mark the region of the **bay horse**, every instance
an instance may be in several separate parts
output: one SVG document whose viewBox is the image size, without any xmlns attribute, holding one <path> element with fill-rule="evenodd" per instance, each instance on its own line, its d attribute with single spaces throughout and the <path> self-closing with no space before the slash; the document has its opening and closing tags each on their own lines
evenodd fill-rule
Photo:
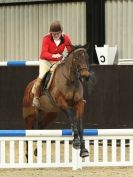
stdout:
<svg viewBox="0 0 133 177">
<path fill-rule="evenodd" d="M 25 123 L 27 129 L 33 129 L 37 122 L 39 129 L 44 129 L 51 121 L 55 119 L 59 111 L 63 111 L 66 115 L 70 121 L 70 124 L 74 134 L 72 135 L 74 136 L 73 143 L 73 147 L 80 150 L 80 156 L 85 157 L 89 155 L 88 151 L 85 147 L 85 142 L 83 138 L 83 131 L 82 118 L 84 111 L 85 101 L 83 97 L 83 87 L 82 82 L 90 77 L 90 73 L 88 65 L 88 57 L 87 50 L 86 46 L 78 46 L 73 49 L 57 67 L 54 74 L 51 84 L 48 90 L 42 87 L 40 99 L 40 108 L 33 107 L 32 104 L 33 97 L 32 88 L 34 84 L 35 80 L 31 81 L 26 87 L 23 99 L 23 116 Z M 43 119 L 39 120 L 38 115 L 39 114 L 43 115 Z"/>
</svg>

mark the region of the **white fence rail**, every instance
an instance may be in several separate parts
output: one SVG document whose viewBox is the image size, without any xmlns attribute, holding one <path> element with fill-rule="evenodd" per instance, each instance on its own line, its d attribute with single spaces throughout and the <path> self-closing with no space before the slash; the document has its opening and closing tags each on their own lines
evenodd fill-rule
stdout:
<svg viewBox="0 0 133 177">
<path fill-rule="evenodd" d="M 79 168 L 93 166 L 133 166 L 133 137 L 130 132 L 128 136 L 126 132 L 125 136 L 117 134 L 117 136 L 113 135 L 85 136 L 85 142 L 86 146 L 91 156 L 81 159 L 79 155 L 80 151 L 72 148 L 72 142 L 73 136 L 52 136 L 48 137 L 43 135 L 41 136 L 18 137 L 9 137 L 11 136 L 4 137 L 0 136 L 0 168 L 44 168 L 49 167 L 47 168 L 58 167 L 72 167 L 74 170 Z M 26 149 L 26 141 L 28 144 L 28 160 L 27 162 L 26 154 L 27 150 Z M 37 156 L 34 155 L 36 148 L 37 150 Z"/>
<path fill-rule="evenodd" d="M 133 65 L 133 59 L 118 59 L 118 65 Z"/>
</svg>

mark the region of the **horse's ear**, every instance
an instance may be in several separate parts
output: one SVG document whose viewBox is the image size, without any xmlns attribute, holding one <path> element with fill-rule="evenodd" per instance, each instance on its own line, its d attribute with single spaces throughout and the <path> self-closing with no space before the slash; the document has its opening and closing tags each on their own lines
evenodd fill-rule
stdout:
<svg viewBox="0 0 133 177">
<path fill-rule="evenodd" d="M 86 50 L 89 50 L 90 46 L 90 44 L 85 44 L 84 47 Z"/>
</svg>

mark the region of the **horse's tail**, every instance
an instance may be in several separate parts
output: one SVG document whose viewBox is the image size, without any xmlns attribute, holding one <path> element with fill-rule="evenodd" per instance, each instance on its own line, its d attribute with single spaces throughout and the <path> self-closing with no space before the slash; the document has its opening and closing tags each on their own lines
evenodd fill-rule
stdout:
<svg viewBox="0 0 133 177">
<path fill-rule="evenodd" d="M 35 80 L 34 80 L 30 82 L 27 86 L 24 93 L 23 102 L 23 106 L 25 107 L 33 105 L 32 104 L 33 97 L 32 88 L 35 82 Z"/>
</svg>

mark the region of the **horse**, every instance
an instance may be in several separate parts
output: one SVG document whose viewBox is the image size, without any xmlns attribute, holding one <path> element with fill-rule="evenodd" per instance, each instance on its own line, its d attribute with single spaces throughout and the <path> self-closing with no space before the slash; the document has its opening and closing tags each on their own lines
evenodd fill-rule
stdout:
<svg viewBox="0 0 133 177">
<path fill-rule="evenodd" d="M 66 115 L 70 122 L 71 127 L 73 131 L 73 139 L 72 144 L 75 149 L 80 149 L 80 156 L 83 158 L 89 156 L 89 152 L 85 147 L 85 142 L 83 136 L 83 129 L 82 120 L 84 111 L 85 101 L 83 97 L 83 82 L 89 79 L 90 73 L 88 63 L 88 55 L 86 46 L 78 46 L 73 49 L 57 67 L 55 70 L 53 78 L 49 87 L 49 89 L 44 88 L 44 84 L 42 84 L 41 94 L 40 99 L 40 108 L 33 107 L 32 104 L 33 97 L 32 88 L 36 80 L 31 81 L 26 87 L 23 99 L 23 117 L 25 124 L 26 129 L 32 129 L 37 125 L 39 129 L 44 129 L 49 123 L 55 119 L 59 111 L 63 111 Z M 41 113 L 41 119 L 38 118 Z"/>
</svg>

